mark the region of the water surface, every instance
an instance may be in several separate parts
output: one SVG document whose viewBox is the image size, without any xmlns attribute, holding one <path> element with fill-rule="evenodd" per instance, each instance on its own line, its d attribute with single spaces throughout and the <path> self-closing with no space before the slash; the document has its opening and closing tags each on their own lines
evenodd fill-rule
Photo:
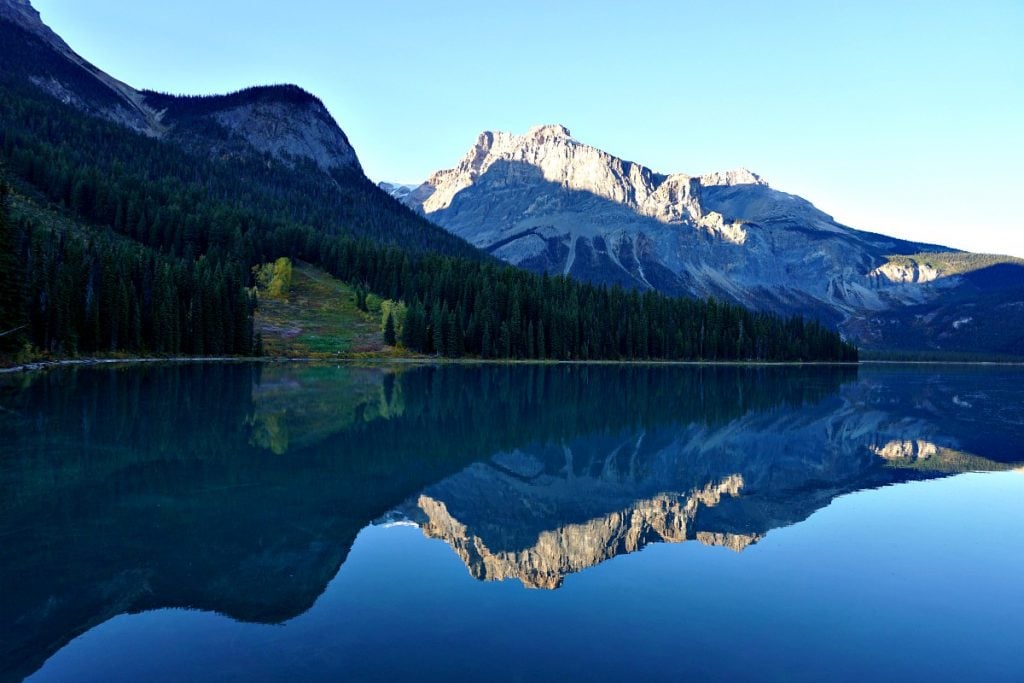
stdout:
<svg viewBox="0 0 1024 683">
<path fill-rule="evenodd" d="M 526 366 L 358 367 L 196 364 L 147 367 L 80 368 L 3 379 L 0 385 L 0 673 L 10 680 L 393 680 L 397 679 L 604 680 L 711 677 L 735 680 L 1024 679 L 1018 636 L 1024 631 L 1024 475 L 1024 370 L 1002 367 L 818 367 Z"/>
</svg>

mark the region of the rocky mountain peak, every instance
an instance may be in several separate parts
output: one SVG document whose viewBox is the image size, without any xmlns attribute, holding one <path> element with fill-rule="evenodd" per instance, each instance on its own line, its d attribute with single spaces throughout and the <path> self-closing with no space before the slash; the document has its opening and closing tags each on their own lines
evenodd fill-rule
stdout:
<svg viewBox="0 0 1024 683">
<path fill-rule="evenodd" d="M 640 164 L 621 159 L 574 139 L 566 126 L 559 124 L 545 124 L 532 127 L 523 135 L 498 131 L 484 131 L 456 167 L 435 172 L 417 191 L 404 193 L 402 200 L 427 214 L 448 210 L 456 196 L 485 178 L 508 189 L 515 185 L 546 183 L 570 192 L 584 192 L 626 207 L 640 214 L 666 223 L 691 222 L 701 227 L 709 227 L 734 242 L 738 235 L 727 236 L 722 230 L 725 225 L 720 216 L 711 216 L 701 205 L 701 188 L 748 186 L 768 186 L 761 176 L 745 168 L 693 176 L 681 173 L 667 175 L 656 172 Z"/>
<path fill-rule="evenodd" d="M 919 248 L 870 234 L 856 234 L 802 198 L 772 189 L 762 177 L 746 167 L 694 176 L 684 173 L 665 174 L 615 156 L 573 138 L 565 125 L 537 125 L 524 133 L 484 132 L 456 167 L 436 172 L 416 189 L 392 192 L 404 203 L 464 239 L 506 261 L 532 270 L 574 276 L 593 282 L 699 296 L 710 296 L 783 313 L 812 311 L 836 322 L 861 310 L 882 310 L 889 305 L 890 292 L 879 292 L 880 277 L 868 274 L 884 262 L 884 255 Z"/>
<path fill-rule="evenodd" d="M 571 134 L 568 128 L 560 124 L 549 124 L 545 125 L 540 125 L 532 127 L 528 132 L 526 137 L 536 140 L 542 140 L 548 138 L 572 138 Z"/>
<path fill-rule="evenodd" d="M 523 183 L 529 180 L 558 186 L 570 191 L 586 192 L 612 201 L 632 203 L 645 200 L 662 177 L 639 165 L 618 159 L 602 151 L 574 140 L 567 126 L 557 124 L 537 125 L 522 135 L 505 132 L 486 131 L 479 135 L 476 142 L 455 168 L 435 172 L 412 198 L 422 201 L 422 210 L 429 214 L 449 207 L 456 194 L 469 187 L 485 176 L 496 181 L 503 176 L 509 182 Z"/>
<path fill-rule="evenodd" d="M 581 204 L 605 203 L 666 224 L 683 223 L 711 232 L 734 243 L 745 239 L 741 228 L 728 224 L 720 215 L 705 210 L 701 203 L 701 179 L 684 174 L 663 175 L 637 163 L 621 159 L 574 139 L 566 125 L 548 124 L 532 127 L 523 135 L 488 131 L 479 135 L 475 144 L 455 168 L 435 172 L 417 191 L 404 193 L 400 200 L 432 217 L 451 210 L 457 196 L 475 186 L 501 192 L 503 196 L 518 188 L 509 198 L 514 204 L 524 199 L 533 207 L 520 207 L 529 215 L 540 207 L 538 195 L 552 196 L 543 203 L 548 211 L 558 207 L 579 214 Z M 708 177 L 712 183 L 734 185 L 759 182 L 759 177 L 748 171 L 733 171 Z M 461 235 L 475 241 L 474 235 Z"/>
<path fill-rule="evenodd" d="M 772 188 L 760 175 L 746 168 L 691 175 L 685 173 L 663 174 L 612 155 L 571 137 L 564 125 L 536 126 L 521 134 L 486 131 L 456 167 L 436 172 L 423 185 L 388 190 L 401 201 L 430 220 L 504 261 L 535 272 L 559 274 L 610 286 L 656 290 L 672 295 L 711 297 L 785 315 L 800 314 L 837 326 L 846 336 L 868 347 L 974 352 L 987 348 L 1019 354 L 1020 336 L 1008 330 L 1020 330 L 1020 315 L 1004 328 L 1009 332 L 994 346 L 980 336 L 1004 325 L 979 323 L 978 311 L 1001 317 L 1004 310 L 1022 311 L 1020 266 L 1003 257 L 966 257 L 940 245 L 918 244 L 845 226 L 804 198 Z M 996 315 L 989 299 L 1006 307 Z"/>
</svg>

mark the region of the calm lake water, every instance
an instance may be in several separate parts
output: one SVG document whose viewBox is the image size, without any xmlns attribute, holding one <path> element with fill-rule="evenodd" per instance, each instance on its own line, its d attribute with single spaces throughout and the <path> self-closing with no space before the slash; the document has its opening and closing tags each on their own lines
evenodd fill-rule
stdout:
<svg viewBox="0 0 1024 683">
<path fill-rule="evenodd" d="M 0 379 L 0 679 L 36 681 L 535 680 L 1024 680 L 1024 439 L 1024 370 L 1004 367 L 904 366 L 822 367 L 511 366 L 371 367 L 194 364 L 69 369 Z"/>
</svg>

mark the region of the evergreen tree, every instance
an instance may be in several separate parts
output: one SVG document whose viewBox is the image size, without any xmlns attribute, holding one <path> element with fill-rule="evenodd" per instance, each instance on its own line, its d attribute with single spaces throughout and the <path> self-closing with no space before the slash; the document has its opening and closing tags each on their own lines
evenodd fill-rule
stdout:
<svg viewBox="0 0 1024 683">
<path fill-rule="evenodd" d="M 387 346 L 395 346 L 397 342 L 393 317 L 392 313 L 388 313 L 384 330 L 384 341 Z"/>
</svg>

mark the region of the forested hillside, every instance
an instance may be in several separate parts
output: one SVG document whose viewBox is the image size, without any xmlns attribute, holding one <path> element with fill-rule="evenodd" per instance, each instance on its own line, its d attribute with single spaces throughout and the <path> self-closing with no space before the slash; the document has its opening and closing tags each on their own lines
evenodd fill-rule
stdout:
<svg viewBox="0 0 1024 683">
<path fill-rule="evenodd" d="M 252 331 L 251 267 L 285 256 L 304 260 L 351 284 L 406 305 L 407 315 L 396 323 L 396 340 L 411 350 L 448 356 L 571 359 L 685 359 L 854 360 L 857 351 L 820 324 L 747 311 L 739 306 L 588 285 L 562 277 L 539 276 L 502 265 L 402 207 L 354 169 L 326 170 L 297 158 L 288 161 L 244 147 L 213 120 L 194 121 L 212 102 L 194 99 L 177 106 L 183 139 L 169 133 L 158 140 L 60 102 L 24 78 L 24 57 L 8 44 L 0 53 L 5 63 L 0 80 L 0 158 L 20 199 L 14 209 L 4 206 L 5 278 L 22 284 L 6 294 L 0 331 L 19 329 L 0 339 L 7 351 L 29 345 L 54 356 L 116 351 L 182 354 L 249 354 L 257 351 Z M 219 137 L 229 142 L 225 149 L 250 149 L 247 153 L 203 154 L 199 142 Z M 0 22 L 0 28 L 29 45 L 33 39 Z M 233 104 L 255 96 L 250 92 L 228 100 Z M 288 98 L 307 96 L 286 88 Z"/>
<path fill-rule="evenodd" d="M 14 331 L 0 339 L 0 348 L 10 355 L 28 347 L 62 356 L 115 352 L 202 355 L 248 355 L 254 350 L 252 323 L 254 301 L 246 287 L 248 274 L 240 262 L 204 256 L 196 259 L 174 258 L 104 229 L 86 230 L 55 211 L 43 211 L 22 200 L 13 203 L 4 185 L 0 221 L 5 257 L 2 313 L 5 329 Z"/>
</svg>

